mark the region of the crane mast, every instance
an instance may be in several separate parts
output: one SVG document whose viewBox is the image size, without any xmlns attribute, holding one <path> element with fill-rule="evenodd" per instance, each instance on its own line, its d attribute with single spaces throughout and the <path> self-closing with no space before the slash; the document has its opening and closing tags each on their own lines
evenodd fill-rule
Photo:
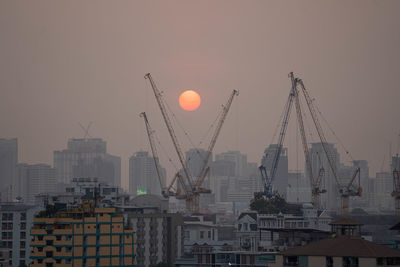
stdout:
<svg viewBox="0 0 400 267">
<path fill-rule="evenodd" d="M 162 94 L 157 87 L 150 73 L 147 73 L 144 77 L 149 80 L 156 99 L 160 109 L 166 125 L 176 151 L 180 162 L 187 179 L 187 181 L 191 189 L 193 188 L 192 179 L 191 175 L 186 166 L 184 157 L 178 141 L 170 119 L 167 112 L 165 105 L 163 101 Z"/>
<path fill-rule="evenodd" d="M 201 187 L 202 184 L 206 176 L 209 171 L 209 168 L 207 168 L 208 162 L 213 150 L 222 127 L 227 115 L 233 101 L 234 97 L 238 95 L 240 93 L 236 90 L 233 90 L 227 102 L 223 107 L 223 110 L 221 116 L 211 140 L 207 150 L 207 153 L 203 163 L 197 183 L 195 184 L 196 188 Z"/>
</svg>

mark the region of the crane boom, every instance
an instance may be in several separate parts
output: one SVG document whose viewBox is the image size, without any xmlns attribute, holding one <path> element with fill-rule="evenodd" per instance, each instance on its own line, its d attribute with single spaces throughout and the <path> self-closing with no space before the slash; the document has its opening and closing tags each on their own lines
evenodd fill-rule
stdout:
<svg viewBox="0 0 400 267">
<path fill-rule="evenodd" d="M 201 170 L 195 185 L 196 187 L 200 187 L 202 184 L 207 174 L 207 168 L 208 162 L 213 150 L 222 127 L 227 115 L 233 101 L 234 97 L 238 95 L 240 93 L 236 90 L 233 90 L 225 106 L 223 106 L 223 111 L 214 133 L 212 137 L 211 141 L 208 147 L 206 156 L 203 163 Z"/>
<path fill-rule="evenodd" d="M 338 185 L 340 185 L 340 183 L 336 172 L 336 168 L 334 166 L 334 161 L 333 161 L 329 147 L 321 126 L 318 119 L 317 114 L 313 105 L 312 100 L 307 91 L 301 79 L 298 79 L 298 82 L 300 85 L 303 93 L 312 118 L 315 126 L 322 145 L 324 151 L 328 161 L 330 168 L 335 179 Z"/>
<path fill-rule="evenodd" d="M 155 144 L 153 135 L 154 131 L 152 130 L 148 120 L 147 116 L 145 112 L 140 113 L 140 116 L 143 117 L 145 124 L 148 137 L 152 153 L 156 170 L 157 174 L 161 189 L 162 192 L 166 191 L 164 190 L 166 189 L 164 184 L 162 183 L 160 166 L 159 165 L 159 159 Z"/>
<path fill-rule="evenodd" d="M 186 166 L 184 157 L 177 138 L 170 119 L 167 112 L 161 93 L 157 87 L 150 73 L 147 73 L 144 77 L 149 80 L 156 99 L 163 117 L 169 133 L 178 156 L 180 162 L 187 179 L 187 181 L 191 189 L 193 188 L 192 178 L 189 171 Z"/>
</svg>

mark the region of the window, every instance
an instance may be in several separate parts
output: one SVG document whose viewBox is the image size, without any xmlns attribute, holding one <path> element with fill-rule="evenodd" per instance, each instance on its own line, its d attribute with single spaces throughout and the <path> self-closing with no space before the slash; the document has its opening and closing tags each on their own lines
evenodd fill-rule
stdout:
<svg viewBox="0 0 400 267">
<path fill-rule="evenodd" d="M 22 239 L 26 239 L 26 232 L 22 231 L 24 232 L 20 232 L 20 238 Z"/>
<path fill-rule="evenodd" d="M 61 249 L 61 247 L 56 247 L 56 250 L 57 252 L 61 252 L 62 247 Z"/>
<path fill-rule="evenodd" d="M 25 221 L 26 219 L 26 213 L 21 213 L 20 215 L 20 219 L 21 221 Z"/>
<path fill-rule="evenodd" d="M 200 239 L 203 239 L 204 237 L 204 231 L 200 231 Z"/>
<path fill-rule="evenodd" d="M 43 261 L 43 259 L 38 259 L 38 263 L 41 264 Z"/>
<path fill-rule="evenodd" d="M 61 241 L 62 238 L 61 235 L 57 235 L 56 238 L 57 241 Z"/>
<path fill-rule="evenodd" d="M 53 240 L 46 240 L 46 245 L 49 246 L 53 246 Z"/>
<path fill-rule="evenodd" d="M 61 264 L 61 259 L 56 259 L 56 263 L 59 264 Z"/>
<path fill-rule="evenodd" d="M 384 265 L 384 261 L 382 257 L 380 257 L 376 259 L 376 264 L 379 265 Z"/>
<path fill-rule="evenodd" d="M 71 241 L 72 240 L 72 236 L 71 235 L 67 235 L 66 238 L 67 241 Z"/>
<path fill-rule="evenodd" d="M 208 237 L 210 240 L 211 236 L 211 231 L 208 231 Z"/>
<path fill-rule="evenodd" d="M 190 231 L 185 231 L 185 237 L 186 239 L 190 239 Z M 129 237 L 129 236 L 128 235 L 128 237 Z"/>
<path fill-rule="evenodd" d="M 38 252 L 42 252 L 43 251 L 43 247 L 38 247 Z"/>
<path fill-rule="evenodd" d="M 53 263 L 46 263 L 46 267 L 53 267 Z"/>
<path fill-rule="evenodd" d="M 71 252 L 72 251 L 71 247 L 66 247 L 66 252 Z"/>
<path fill-rule="evenodd" d="M 359 261 L 357 257 L 344 257 L 342 258 L 343 266 L 344 267 L 359 267 Z"/>
<path fill-rule="evenodd" d="M 66 264 L 71 264 L 71 259 L 69 258 L 68 257 L 65 261 Z"/>
<path fill-rule="evenodd" d="M 46 257 L 48 258 L 52 258 L 53 256 L 53 251 L 46 251 Z"/>
<path fill-rule="evenodd" d="M 25 248 L 25 241 L 20 241 L 20 248 Z"/>
<path fill-rule="evenodd" d="M 20 258 L 25 258 L 25 250 L 20 250 Z"/>
<path fill-rule="evenodd" d="M 43 236 L 38 236 L 38 240 L 41 241 L 43 240 Z"/>
<path fill-rule="evenodd" d="M 20 266 L 27 266 L 25 264 L 25 260 L 20 260 Z"/>
<path fill-rule="evenodd" d="M 21 224 L 20 228 L 21 230 L 25 230 L 26 228 L 26 223 L 25 222 L 21 222 L 20 226 Z"/>
<path fill-rule="evenodd" d="M 326 267 L 333 267 L 333 258 L 331 257 L 326 257 Z"/>
</svg>

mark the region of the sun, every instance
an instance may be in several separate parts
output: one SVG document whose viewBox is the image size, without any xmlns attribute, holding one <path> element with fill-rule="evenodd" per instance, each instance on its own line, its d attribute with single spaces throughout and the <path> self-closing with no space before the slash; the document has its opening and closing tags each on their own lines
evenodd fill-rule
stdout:
<svg viewBox="0 0 400 267">
<path fill-rule="evenodd" d="M 201 97 L 200 96 L 196 91 L 192 90 L 185 90 L 179 97 L 179 104 L 181 107 L 183 109 L 187 111 L 193 111 L 197 109 L 200 105 L 201 101 Z"/>
</svg>

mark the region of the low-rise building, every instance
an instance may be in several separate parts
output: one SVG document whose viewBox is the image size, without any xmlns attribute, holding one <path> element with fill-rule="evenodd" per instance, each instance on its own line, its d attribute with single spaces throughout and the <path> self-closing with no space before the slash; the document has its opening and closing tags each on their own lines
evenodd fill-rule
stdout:
<svg viewBox="0 0 400 267">
<path fill-rule="evenodd" d="M 342 266 L 357 267 L 390 266 L 400 266 L 400 251 L 365 240 L 361 236 L 361 224 L 348 219 L 341 219 L 331 223 L 333 235 L 329 238 L 313 242 L 306 245 L 290 249 L 277 254 L 276 261 L 270 265 L 274 267 L 299 266 L 305 267 L 312 266 L 327 266 L 331 267 Z"/>
</svg>

